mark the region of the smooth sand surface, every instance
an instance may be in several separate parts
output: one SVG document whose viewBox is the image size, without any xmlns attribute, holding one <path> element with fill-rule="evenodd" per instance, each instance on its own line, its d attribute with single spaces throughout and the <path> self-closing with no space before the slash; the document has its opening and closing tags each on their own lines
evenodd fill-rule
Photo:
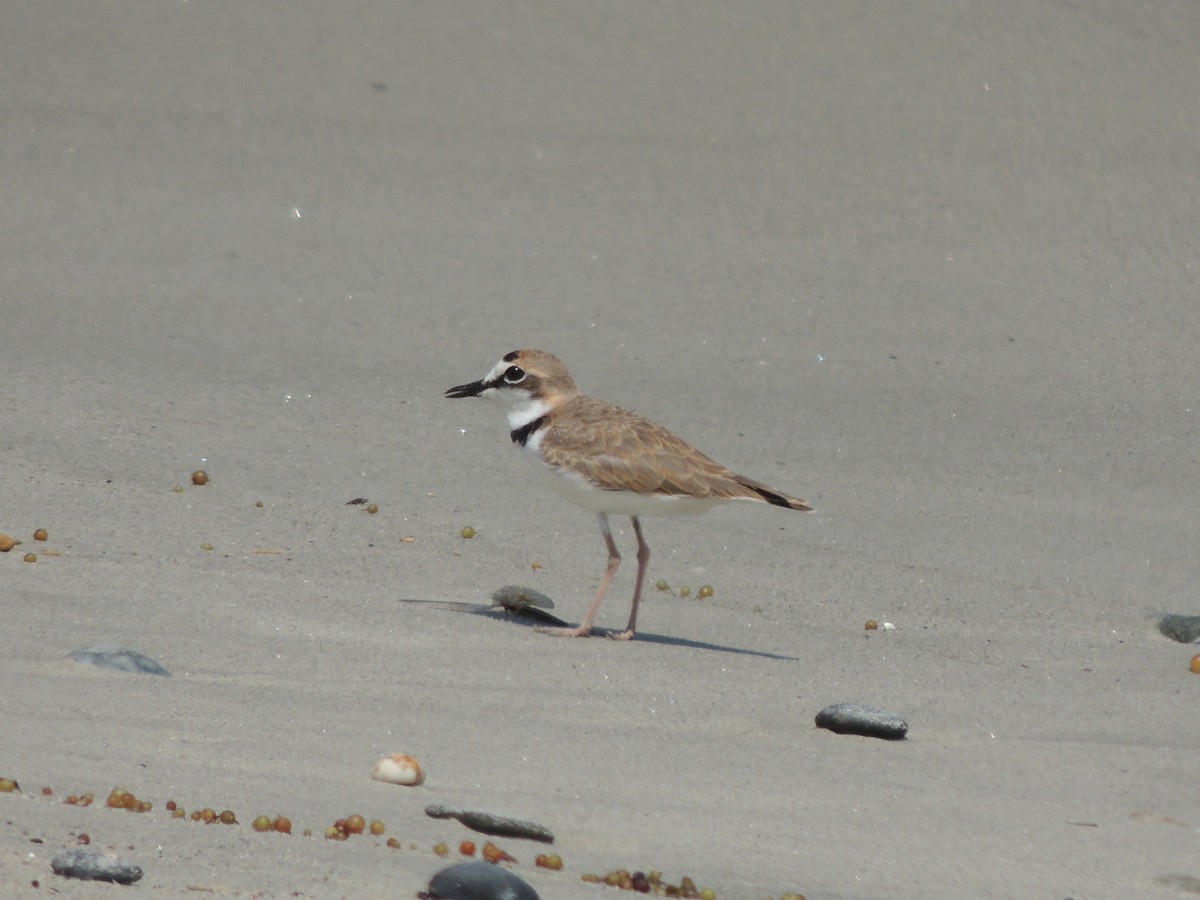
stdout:
<svg viewBox="0 0 1200 900">
<path fill-rule="evenodd" d="M 557 833 L 562 873 L 535 870 L 536 844 L 500 839 L 544 899 L 618 896 L 580 880 L 582 873 L 654 868 L 733 898 L 1177 897 L 1200 891 L 1200 678 L 1187 670 L 1193 652 L 1154 631 L 1156 615 L 1197 612 L 1200 487 L 1200 7 L 1195 4 L 227 3 L 8 3 L 0 18 L 0 350 L 0 528 L 25 542 L 0 559 L 0 766 L 26 793 L 0 796 L 0 891 L 6 896 L 412 897 L 444 863 L 430 847 L 472 835 L 421 811 L 435 801 L 537 820 Z M 557 352 L 584 389 L 659 420 L 725 464 L 813 503 L 811 515 L 745 504 L 686 519 L 646 520 L 652 579 L 693 590 L 688 600 L 650 591 L 635 642 L 550 639 L 518 623 L 445 609 L 517 582 L 551 594 L 562 617 L 578 622 L 605 567 L 594 519 L 539 487 L 513 453 L 499 409 L 441 396 L 519 346 Z M 146 869 L 138 887 L 84 886 L 50 875 L 49 859 L 83 833 Z M 907 717 L 910 739 L 897 744 L 815 730 L 815 712 L 842 700 L 878 705 Z M 99 643 L 129 646 L 171 669 L 171 679 L 98 670 L 65 657 Z M 412 752 L 429 774 L 421 788 L 384 786 L 367 778 L 377 756 Z M 626 558 L 598 623 L 623 626 L 635 568 L 628 522 L 616 522 Z M 383 821 L 404 850 L 371 838 L 324 841 L 323 828 L 353 811 Z M 166 800 L 236 811 L 239 828 L 170 820 Z M 145 815 L 101 808 L 116 784 L 155 804 Z M 293 837 L 254 834 L 248 823 L 259 813 L 291 817 Z M 87 790 L 98 796 L 90 809 L 59 802 Z"/>
</svg>

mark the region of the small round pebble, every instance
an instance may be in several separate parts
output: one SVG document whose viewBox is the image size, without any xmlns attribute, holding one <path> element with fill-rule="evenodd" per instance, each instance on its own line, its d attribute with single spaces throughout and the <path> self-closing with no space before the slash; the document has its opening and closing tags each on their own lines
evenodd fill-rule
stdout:
<svg viewBox="0 0 1200 900">
<path fill-rule="evenodd" d="M 904 739 L 908 729 L 906 721 L 898 715 L 882 710 L 853 703 L 843 703 L 827 707 L 819 712 L 815 718 L 816 727 L 825 728 L 839 734 L 850 734 L 894 740 Z"/>
<path fill-rule="evenodd" d="M 122 884 L 131 884 L 142 878 L 143 870 L 135 864 L 129 863 L 96 850 L 86 849 L 73 849 L 60 854 L 54 858 L 51 865 L 54 872 L 65 877 L 86 880 L 106 881 Z"/>
<path fill-rule="evenodd" d="M 468 862 L 450 866 L 436 873 L 429 883 L 428 896 L 431 900 L 539 900 L 539 896 L 532 886 L 518 876 L 500 866 L 484 862 Z"/>
<path fill-rule="evenodd" d="M 208 483 L 209 478 L 207 474 L 204 470 L 196 470 L 191 477 L 193 484 L 198 485 L 204 485 Z"/>
<path fill-rule="evenodd" d="M 477 534 L 474 528 L 470 526 L 466 526 L 460 530 L 460 536 L 464 539 L 471 539 Z"/>
<path fill-rule="evenodd" d="M 33 536 L 34 541 L 44 542 L 48 540 L 48 534 L 47 530 L 43 528 L 35 529 Z"/>
</svg>

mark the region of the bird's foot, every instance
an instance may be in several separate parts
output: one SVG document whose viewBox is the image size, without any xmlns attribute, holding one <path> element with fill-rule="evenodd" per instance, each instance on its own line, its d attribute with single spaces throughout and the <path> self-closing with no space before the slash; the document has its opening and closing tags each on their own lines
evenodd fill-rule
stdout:
<svg viewBox="0 0 1200 900">
<path fill-rule="evenodd" d="M 592 628 L 583 626 L 575 627 L 561 627 L 539 626 L 535 630 L 541 633 L 553 636 L 564 637 L 587 637 L 592 635 Z"/>
</svg>

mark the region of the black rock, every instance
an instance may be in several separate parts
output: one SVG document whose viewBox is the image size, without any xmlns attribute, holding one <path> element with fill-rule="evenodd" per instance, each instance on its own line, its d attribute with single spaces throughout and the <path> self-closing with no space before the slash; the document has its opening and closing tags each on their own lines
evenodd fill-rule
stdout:
<svg viewBox="0 0 1200 900">
<path fill-rule="evenodd" d="M 827 707 L 819 712 L 815 719 L 817 727 L 825 728 L 839 734 L 852 734 L 894 740 L 904 739 L 908 729 L 906 721 L 898 715 L 874 708 L 852 703 L 843 703 Z"/>
<path fill-rule="evenodd" d="M 468 862 L 450 866 L 436 873 L 430 881 L 426 896 L 431 900 L 539 900 L 539 895 L 527 882 L 500 866 L 484 862 Z"/>
</svg>

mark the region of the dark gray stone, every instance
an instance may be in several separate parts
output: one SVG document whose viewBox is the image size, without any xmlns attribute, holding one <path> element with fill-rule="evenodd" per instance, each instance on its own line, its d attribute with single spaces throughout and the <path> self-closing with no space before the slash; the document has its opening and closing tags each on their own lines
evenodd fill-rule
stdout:
<svg viewBox="0 0 1200 900">
<path fill-rule="evenodd" d="M 1158 626 L 1161 633 L 1165 636 L 1179 642 L 1188 644 L 1200 642 L 1200 616 L 1192 615 L 1185 615 L 1169 614 L 1162 617 Z"/>
<path fill-rule="evenodd" d="M 904 739 L 908 729 L 907 722 L 899 716 L 886 711 L 853 703 L 843 703 L 827 707 L 819 712 L 815 719 L 817 727 L 825 728 L 839 734 L 852 734 L 894 740 Z"/>
<path fill-rule="evenodd" d="M 484 862 L 470 862 L 453 865 L 436 873 L 430 881 L 427 896 L 431 900 L 539 900 L 539 895 L 527 882 L 500 866 Z"/>
<path fill-rule="evenodd" d="M 437 804 L 426 806 L 425 813 L 431 817 L 440 819 L 449 818 L 456 819 L 469 828 L 482 833 L 497 836 L 527 839 L 550 843 L 554 843 L 554 836 L 546 827 L 531 821 L 521 820 L 482 811 L 456 809 Z"/>
</svg>

